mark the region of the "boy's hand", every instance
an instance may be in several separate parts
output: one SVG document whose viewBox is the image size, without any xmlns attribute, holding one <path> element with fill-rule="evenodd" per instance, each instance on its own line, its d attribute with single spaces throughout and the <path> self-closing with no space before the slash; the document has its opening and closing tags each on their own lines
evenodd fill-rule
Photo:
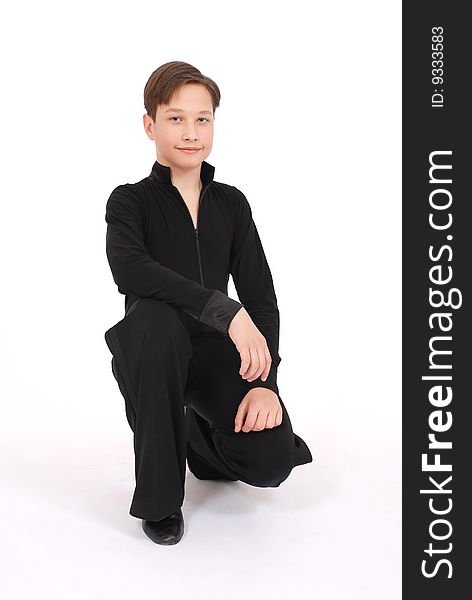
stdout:
<svg viewBox="0 0 472 600">
<path fill-rule="evenodd" d="M 281 424 L 282 420 L 282 409 L 277 395 L 274 391 L 264 388 L 252 388 L 245 396 L 239 406 L 237 412 L 235 419 L 235 432 L 244 431 L 242 432 L 259 431 L 275 427 Z"/>
<path fill-rule="evenodd" d="M 261 376 L 262 381 L 266 381 L 271 367 L 272 361 L 265 337 L 260 332 L 254 324 L 251 318 L 243 306 L 236 314 L 232 320 L 228 329 L 228 334 L 234 343 L 241 357 L 241 365 L 239 373 L 245 379 L 250 382 Z"/>
</svg>

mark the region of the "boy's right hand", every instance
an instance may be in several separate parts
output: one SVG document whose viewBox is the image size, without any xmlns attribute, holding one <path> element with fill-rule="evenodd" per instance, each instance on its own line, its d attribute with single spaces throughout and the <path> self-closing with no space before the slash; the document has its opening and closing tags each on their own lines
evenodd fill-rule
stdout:
<svg viewBox="0 0 472 600">
<path fill-rule="evenodd" d="M 260 376 L 264 382 L 267 378 L 271 367 L 272 361 L 265 337 L 260 332 L 253 322 L 250 316 L 243 306 L 236 314 L 229 325 L 228 334 L 234 343 L 241 357 L 241 365 L 239 373 L 242 377 L 250 382 L 256 379 Z"/>
</svg>

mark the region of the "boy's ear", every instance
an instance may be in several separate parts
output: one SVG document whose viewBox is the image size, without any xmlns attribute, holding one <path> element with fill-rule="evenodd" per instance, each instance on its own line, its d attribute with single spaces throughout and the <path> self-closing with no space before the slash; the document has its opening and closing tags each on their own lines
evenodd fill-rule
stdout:
<svg viewBox="0 0 472 600">
<path fill-rule="evenodd" d="M 146 112 L 143 116 L 143 126 L 145 130 L 146 135 L 150 138 L 148 139 L 154 139 L 152 133 L 152 132 L 149 126 L 152 122 L 152 120 Z"/>
</svg>

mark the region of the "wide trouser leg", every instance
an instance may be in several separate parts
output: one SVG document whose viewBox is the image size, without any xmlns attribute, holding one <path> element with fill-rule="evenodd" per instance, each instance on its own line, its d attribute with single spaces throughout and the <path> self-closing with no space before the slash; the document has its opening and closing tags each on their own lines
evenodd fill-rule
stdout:
<svg viewBox="0 0 472 600">
<path fill-rule="evenodd" d="M 240 403 L 251 387 L 239 374 L 241 357 L 230 337 L 215 332 L 215 334 L 191 339 L 194 351 L 191 361 L 186 399 L 187 457 L 190 471 L 202 479 L 220 479 L 239 480 L 258 487 L 278 487 L 289 475 L 293 468 L 313 461 L 312 454 L 303 439 L 293 432 L 290 417 L 276 385 L 273 390 L 277 395 L 283 411 L 282 422 L 279 426 L 259 431 L 234 432 L 234 420 Z"/>
<path fill-rule="evenodd" d="M 125 401 L 127 419 L 134 434 L 135 470 L 136 485 L 129 513 L 138 518 L 157 521 L 174 512 L 183 505 L 186 468 L 186 430 L 184 406 L 184 396 L 190 358 L 193 350 L 188 331 L 176 308 L 166 303 L 152 299 L 140 298 L 123 319 L 105 333 L 105 339 L 112 354 L 112 369 Z"/>
</svg>

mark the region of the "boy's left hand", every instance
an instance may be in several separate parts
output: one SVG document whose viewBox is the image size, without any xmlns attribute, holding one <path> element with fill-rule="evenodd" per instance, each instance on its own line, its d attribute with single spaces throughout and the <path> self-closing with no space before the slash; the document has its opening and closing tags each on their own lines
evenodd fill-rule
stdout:
<svg viewBox="0 0 472 600">
<path fill-rule="evenodd" d="M 256 431 L 260 431 L 266 428 L 272 428 L 281 424 L 282 420 L 282 409 L 277 394 L 272 390 L 265 388 L 253 388 L 245 395 L 238 408 L 235 419 L 235 432 L 244 431 L 242 432 Z"/>
</svg>

